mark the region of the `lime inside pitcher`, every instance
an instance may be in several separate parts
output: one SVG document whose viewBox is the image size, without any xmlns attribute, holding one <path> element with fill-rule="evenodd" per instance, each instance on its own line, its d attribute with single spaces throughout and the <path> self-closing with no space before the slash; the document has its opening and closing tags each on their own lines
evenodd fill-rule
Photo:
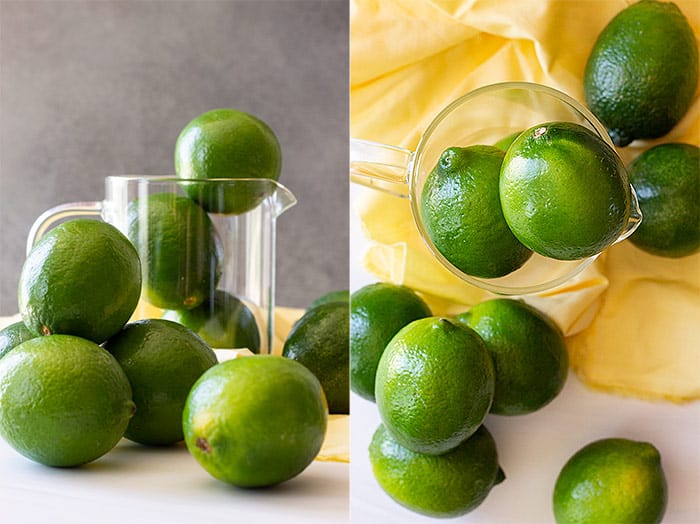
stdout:
<svg viewBox="0 0 700 524">
<path fill-rule="evenodd" d="M 83 202 L 63 204 L 48 210 L 35 221 L 28 238 L 28 251 L 52 225 L 69 218 L 92 216 L 112 224 L 128 237 L 136 247 L 142 264 L 143 281 L 141 299 L 131 320 L 162 317 L 182 323 L 197 333 L 212 347 L 226 349 L 248 349 L 255 353 L 268 353 L 272 351 L 274 335 L 275 259 L 276 219 L 297 202 L 294 196 L 284 185 L 268 179 L 229 179 L 185 180 L 169 176 L 134 176 L 107 176 L 105 199 L 100 202 Z M 206 199 L 230 199 L 230 195 L 242 195 L 251 205 L 237 206 L 240 212 L 223 214 L 206 211 L 192 195 L 206 195 Z"/>
</svg>

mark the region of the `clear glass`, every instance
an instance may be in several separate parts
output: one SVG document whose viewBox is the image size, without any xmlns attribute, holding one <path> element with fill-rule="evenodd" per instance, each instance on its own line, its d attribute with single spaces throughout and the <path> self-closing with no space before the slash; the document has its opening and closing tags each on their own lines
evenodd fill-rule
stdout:
<svg viewBox="0 0 700 524">
<path fill-rule="evenodd" d="M 218 258 L 217 270 L 220 275 L 208 284 L 208 297 L 213 297 L 215 292 L 226 292 L 241 300 L 253 313 L 260 335 L 260 353 L 271 352 L 274 330 L 275 278 L 275 246 L 276 220 L 283 212 L 296 203 L 294 195 L 283 185 L 269 179 L 230 179 L 184 180 L 171 176 L 156 176 L 127 175 L 106 177 L 105 182 L 105 200 L 98 202 L 81 202 L 62 204 L 46 211 L 35 222 L 30 231 L 27 242 L 28 252 L 46 231 L 61 221 L 82 216 L 93 216 L 111 224 L 129 236 L 129 219 L 133 221 L 135 212 L 140 224 L 148 225 L 150 197 L 163 193 L 167 202 L 197 194 L 223 201 L 225 196 L 245 194 L 252 196 L 252 208 L 241 209 L 237 214 L 206 213 L 213 226 Z M 164 311 L 150 302 L 146 290 L 149 286 L 149 257 L 148 246 L 159 240 L 147 236 L 152 233 L 150 227 L 141 227 L 139 231 L 138 251 L 142 263 L 143 283 L 141 299 L 132 319 L 159 318 Z M 180 263 L 181 279 L 186 279 L 197 262 L 187 254 Z"/>
<path fill-rule="evenodd" d="M 415 152 L 383 144 L 353 139 L 351 146 L 351 178 L 354 182 L 386 191 L 398 196 L 409 198 L 415 223 L 423 240 L 434 256 L 456 276 L 483 289 L 502 295 L 525 295 L 549 290 L 568 281 L 593 262 L 598 255 L 581 260 L 565 261 L 551 259 L 535 253 L 521 268 L 503 277 L 487 279 L 466 274 L 454 266 L 440 253 L 431 240 L 421 219 L 421 195 L 426 179 L 444 150 L 453 146 L 463 147 L 480 144 L 493 144 L 513 133 L 522 131 L 535 125 L 551 121 L 562 121 L 576 123 L 593 131 L 614 149 L 605 127 L 581 104 L 567 95 L 549 87 L 525 82 L 507 82 L 482 87 L 459 98 L 442 110 L 423 133 Z M 631 186 L 630 218 L 618 242 L 632 234 L 641 221 L 641 213 L 634 190 Z"/>
</svg>

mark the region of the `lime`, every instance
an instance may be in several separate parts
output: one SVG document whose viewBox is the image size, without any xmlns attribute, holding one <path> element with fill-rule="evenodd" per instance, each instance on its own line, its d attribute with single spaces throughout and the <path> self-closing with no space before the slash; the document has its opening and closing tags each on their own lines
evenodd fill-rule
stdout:
<svg viewBox="0 0 700 524">
<path fill-rule="evenodd" d="M 198 335 L 212 348 L 246 348 L 255 354 L 260 352 L 260 335 L 255 317 L 250 309 L 238 298 L 222 290 L 216 290 L 213 296 L 195 308 L 187 310 L 169 310 L 164 312 L 163 318 L 177 322 L 187 327 Z"/>
<path fill-rule="evenodd" d="M 321 296 L 316 299 L 310 304 L 309 309 L 312 309 L 318 306 L 326 303 L 335 302 L 342 302 L 349 303 L 350 295 L 348 290 L 335 290 L 327 293 Z"/>
<path fill-rule="evenodd" d="M 407 287 L 386 283 L 374 283 L 361 288 L 353 293 L 351 297 L 350 326 L 350 377 L 352 391 L 370 401 L 375 401 L 375 382 L 377 366 L 387 344 L 399 330 L 414 320 L 430 316 L 431 312 L 426 303 L 412 290 Z"/>
<path fill-rule="evenodd" d="M 327 425 L 327 409 L 322 387 L 313 374 L 300 363 L 283 357 L 271 355 L 257 355 L 225 361 L 211 368 L 195 383 L 188 397 L 183 415 L 183 425 L 187 447 L 196 460 L 215 478 L 242 487 L 263 487 L 283 482 L 301 473 L 313 460 L 321 448 Z"/>
<path fill-rule="evenodd" d="M 595 43 L 587 62 L 584 74 L 584 94 L 587 105 L 608 129 L 615 145 L 622 147 L 639 138 L 657 138 L 669 132 L 687 111 L 691 104 L 698 80 L 698 49 L 694 32 L 684 15 L 674 3 L 643 0 L 624 8 L 604 29 Z"/>
<path fill-rule="evenodd" d="M 327 399 L 329 412 L 333 414 L 349 414 L 349 307 L 347 302 L 330 302 L 308 310 L 293 327 L 284 344 L 282 355 L 297 361 L 307 367 L 320 381 Z"/>
<path fill-rule="evenodd" d="M 455 320 L 473 329 L 481 336 L 493 360 L 495 373 L 495 392 L 490 412 L 502 415 L 520 415 L 538 410 L 555 398 L 564 386 L 568 369 L 568 355 L 563 334 L 549 317 L 521 301 L 506 299 L 493 299 L 475 305 L 467 312 L 457 316 Z"/>
<path fill-rule="evenodd" d="M 374 434 L 369 449 L 373 472 L 381 488 L 400 504 L 415 512 L 430 516 L 444 518 L 461 516 L 473 510 L 482 503 L 494 485 L 503 481 L 506 477 L 499 466 L 496 446 L 493 438 L 485 426 L 480 426 L 473 435 L 451 451 L 441 455 L 428 455 L 414 452 L 402 446 L 381 424 Z"/>
<path fill-rule="evenodd" d="M 211 219 L 198 205 L 188 198 L 171 193 L 153 193 L 146 200 L 138 199 L 129 203 L 128 210 L 128 234 L 139 254 L 144 267 L 144 297 L 156 307 L 164 309 L 188 309 L 196 307 L 211 295 L 220 275 L 220 242 Z"/>
<path fill-rule="evenodd" d="M 278 179 L 281 167 L 281 152 L 279 143 L 274 133 L 266 123 L 251 114 L 238 110 L 225 108 L 208 111 L 196 117 L 187 124 L 177 139 L 175 149 L 175 170 L 178 177 L 185 179 L 205 180 L 210 179 Z M 226 186 L 221 193 L 216 185 L 204 186 L 199 184 L 185 185 L 187 192 L 209 211 L 217 213 L 242 213 L 256 207 L 275 186 L 271 184 L 239 184 Z"/>
<path fill-rule="evenodd" d="M 0 331 L 0 358 L 1 358 L 12 349 L 20 344 L 37 336 L 28 330 L 22 321 L 11 324 Z"/>
<path fill-rule="evenodd" d="M 504 137 L 495 143 L 494 146 L 501 150 L 505 152 L 520 134 L 523 131 L 521 130 L 510 134 Z"/>
<path fill-rule="evenodd" d="M 118 331 L 128 321 L 135 309 L 139 299 L 141 287 L 141 268 L 138 255 L 127 238 L 114 227 L 104 222 L 85 219 L 75 219 L 61 224 L 48 232 L 33 248 L 25 261 L 20 275 L 18 296 L 20 313 L 27 328 L 36 335 L 66 334 L 78 336 L 100 343 Z"/>
<path fill-rule="evenodd" d="M 149 445 L 167 445 L 183 440 L 182 415 L 186 398 L 194 382 L 208 369 L 218 363 L 215 354 L 203 341 L 182 325 L 163 319 L 150 319 L 129 323 L 118 333 L 107 341 L 104 346 L 117 360 L 131 383 L 136 412 L 125 433 L 126 438 L 139 443 Z"/>
<path fill-rule="evenodd" d="M 635 233 L 630 237 L 630 241 L 638 247 L 655 255 L 678 258 L 700 251 L 700 172 L 700 148 L 693 145 L 677 143 L 669 143 L 655 146 L 641 154 L 629 165 L 630 181 L 636 190 L 643 219 Z"/>
<path fill-rule="evenodd" d="M 566 122 L 551 122 L 532 127 L 519 136 L 506 153 L 500 176 L 500 198 L 505 219 L 515 235 L 522 243 L 541 255 L 562 260 L 582 259 L 599 253 L 617 240 L 627 223 L 630 211 L 630 188 L 625 167 L 613 149 L 597 135 L 583 126 Z"/>
<path fill-rule="evenodd" d="M 32 339 L 19 345 L 0 360 L 0 434 L 17 451 L 29 459 L 45 465 L 67 467 L 79 465 L 96 459 L 111 450 L 120 440 L 135 409 L 128 380 L 118 363 L 109 353 L 91 341 L 68 335 L 52 335 Z"/>
<path fill-rule="evenodd" d="M 619 438 L 609 438 L 590 443 L 572 456 L 562 469 L 557 479 L 553 496 L 554 514 L 558 524 L 632 523 L 636 524 L 661 522 L 667 503 L 667 487 L 659 452 L 652 444 Z"/>
<path fill-rule="evenodd" d="M 472 146 L 465 148 L 449 148 L 443 152 L 437 164 L 428 176 L 422 191 L 421 204 L 421 217 L 429 237 L 439 252 L 453 265 L 466 274 L 478 277 L 493 278 L 504 276 L 516 270 L 528 260 L 532 253 L 515 238 L 504 219 L 499 198 L 499 176 L 504 155 L 503 150 L 490 146 Z"/>
<path fill-rule="evenodd" d="M 477 333 L 466 327 L 461 327 L 444 318 L 430 317 L 412 322 L 398 332 L 388 345 L 382 356 L 377 370 L 375 391 L 377 404 L 382 421 L 399 443 L 415 452 L 431 454 L 442 454 L 456 447 L 476 431 L 483 421 L 492 403 L 494 392 L 494 368 L 487 349 Z"/>
</svg>

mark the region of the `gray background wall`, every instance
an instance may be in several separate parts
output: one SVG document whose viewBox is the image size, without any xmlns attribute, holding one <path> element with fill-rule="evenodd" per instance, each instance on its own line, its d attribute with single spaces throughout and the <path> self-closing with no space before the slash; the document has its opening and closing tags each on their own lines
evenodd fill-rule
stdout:
<svg viewBox="0 0 700 524">
<path fill-rule="evenodd" d="M 268 123 L 280 139 L 283 155 L 281 181 L 298 197 L 298 204 L 278 220 L 277 304 L 303 307 L 326 290 L 348 288 L 348 9 L 346 0 L 176 1 L 0 1 L 0 315 L 15 314 L 17 282 L 22 263 L 26 236 L 34 219 L 46 208 L 68 201 L 98 200 L 104 197 L 103 176 L 117 174 L 165 174 L 173 172 L 173 147 L 180 130 L 193 117 L 212 108 L 232 107 L 253 113 Z"/>
</svg>

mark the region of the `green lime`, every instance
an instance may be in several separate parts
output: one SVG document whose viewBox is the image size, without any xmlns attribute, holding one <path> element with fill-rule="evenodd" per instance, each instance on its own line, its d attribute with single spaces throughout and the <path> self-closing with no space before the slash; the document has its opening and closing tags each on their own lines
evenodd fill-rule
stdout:
<svg viewBox="0 0 700 524">
<path fill-rule="evenodd" d="M 125 433 L 126 438 L 139 443 L 149 445 L 168 445 L 183 440 L 182 415 L 186 399 L 191 387 L 202 374 L 217 363 L 216 355 L 202 340 L 182 325 L 163 319 L 150 319 L 129 323 L 118 333 L 107 341 L 104 346 L 117 360 L 126 374 L 131 384 L 136 411 Z"/>
<path fill-rule="evenodd" d="M 613 149 L 597 135 L 581 125 L 565 122 L 550 122 L 533 127 L 522 133 L 510 147 L 504 159 L 500 177 L 500 198 L 505 219 L 516 237 L 532 250 L 544 256 L 562 260 L 582 259 L 599 253 L 616 241 L 626 226 L 630 211 L 630 188 L 625 167 Z"/>
<path fill-rule="evenodd" d="M 437 164 L 428 176 L 422 191 L 421 204 L 421 218 L 431 240 L 439 252 L 454 266 L 468 275 L 485 278 L 494 278 L 506 275 L 521 267 L 533 253 L 517 240 L 504 220 L 499 197 L 499 176 L 504 155 L 503 150 L 490 146 L 471 146 L 466 148 L 451 147 L 443 152 Z"/>
<path fill-rule="evenodd" d="M 132 401 L 129 381 L 116 360 L 105 350 L 91 341 L 68 335 L 52 335 L 32 339 L 21 344 L 0 360 L 0 434 L 19 453 L 32 460 L 45 465 L 67 467 L 80 465 L 96 459 L 111 450 L 122 437 L 135 408 Z"/>
<path fill-rule="evenodd" d="M 494 367 L 485 345 L 477 333 L 470 329 L 453 323 L 445 318 L 431 317 L 412 322 L 400 330 L 387 346 L 378 365 L 375 391 L 377 405 L 382 421 L 399 443 L 415 452 L 431 454 L 442 454 L 456 447 L 473 434 L 482 423 L 492 403 L 494 392 Z"/>
<path fill-rule="evenodd" d="M 220 276 L 221 246 L 215 228 L 210 218 L 198 205 L 188 198 L 165 192 L 151 194 L 146 200 L 138 199 L 128 203 L 128 236 L 136 247 L 144 267 L 144 293 L 147 300 L 155 306 L 164 309 L 190 309 L 196 307 L 211 295 Z"/>
<path fill-rule="evenodd" d="M 493 146 L 505 152 L 520 134 L 521 134 L 522 130 L 515 132 L 504 137 L 495 143 Z"/>
<path fill-rule="evenodd" d="M 700 148 L 693 145 L 677 143 L 668 143 L 653 147 L 640 155 L 629 165 L 630 181 L 636 190 L 643 219 L 635 233 L 630 237 L 630 241 L 638 247 L 655 255 L 678 258 L 700 251 L 700 172 Z"/>
<path fill-rule="evenodd" d="M 200 337 L 212 348 L 246 348 L 255 354 L 260 352 L 260 335 L 255 317 L 250 309 L 238 298 L 222 290 L 216 290 L 213 296 L 195 308 L 187 310 L 166 310 L 162 318 L 180 323 L 196 333 Z"/>
<path fill-rule="evenodd" d="M 374 434 L 369 449 L 373 472 L 381 488 L 401 505 L 415 512 L 433 517 L 445 518 L 461 516 L 473 510 L 482 503 L 494 486 L 506 478 L 499 466 L 496 445 L 491 435 L 484 425 L 480 426 L 474 434 L 455 448 L 442 455 L 430 455 L 413 452 L 400 444 L 381 424 Z"/>
<path fill-rule="evenodd" d="M 505 299 L 493 299 L 475 305 L 467 312 L 457 316 L 455 320 L 473 329 L 481 336 L 494 362 L 495 378 L 494 397 L 490 412 L 502 415 L 520 415 L 538 410 L 554 399 L 565 385 L 568 369 L 568 355 L 563 334 L 549 317 L 521 301 Z"/>
<path fill-rule="evenodd" d="M 322 387 L 314 375 L 300 363 L 283 357 L 271 355 L 257 355 L 226 361 L 211 368 L 195 383 L 188 397 L 183 415 L 183 425 L 187 447 L 196 460 L 215 478 L 240 487 L 261 487 L 281 483 L 301 473 L 313 460 L 321 448 L 327 425 L 327 409 Z"/>
<path fill-rule="evenodd" d="M 1 358 L 12 349 L 23 342 L 38 336 L 28 330 L 24 323 L 20 321 L 12 324 L 1 330 L 0 331 L 0 358 Z"/>
<path fill-rule="evenodd" d="M 624 8 L 604 29 L 593 46 L 584 71 L 584 94 L 587 105 L 608 129 L 615 145 L 622 147 L 639 138 L 655 138 L 667 134 L 687 111 L 691 104 L 698 80 L 698 49 L 694 32 L 684 15 L 674 3 L 643 0 Z"/>
<path fill-rule="evenodd" d="M 327 399 L 329 412 L 333 414 L 349 414 L 349 305 L 345 302 L 330 302 L 308 310 L 293 327 L 284 344 L 282 355 L 297 361 L 307 367 L 320 381 Z"/>
<path fill-rule="evenodd" d="M 210 179 L 265 179 L 278 180 L 281 168 L 281 152 L 279 143 L 274 133 L 266 123 L 251 114 L 233 109 L 215 109 L 197 116 L 186 125 L 177 139 L 175 149 L 175 170 L 178 177 L 185 179 L 203 180 Z M 241 183 L 224 184 L 224 186 L 195 184 L 185 185 L 187 192 L 210 212 L 240 214 L 257 206 L 275 188 L 273 183 Z"/>
<path fill-rule="evenodd" d="M 590 443 L 574 454 L 564 466 L 557 478 L 553 496 L 554 515 L 558 524 L 589 524 L 610 523 L 649 524 L 661 522 L 667 504 L 667 487 L 659 452 L 652 444 L 619 438 L 608 438 Z"/>
<path fill-rule="evenodd" d="M 114 227 L 104 222 L 85 219 L 75 219 L 58 225 L 41 238 L 31 251 L 24 263 L 20 276 L 18 297 L 20 313 L 27 328 L 36 335 L 66 334 L 78 336 L 100 343 L 121 329 L 134 312 L 139 299 L 141 288 L 141 268 L 138 255 L 127 238 Z"/>
<path fill-rule="evenodd" d="M 375 401 L 375 382 L 377 366 L 386 346 L 397 332 L 412 321 L 430 316 L 431 312 L 427 304 L 412 290 L 407 287 L 386 283 L 374 283 L 357 290 L 351 295 L 350 326 L 350 378 L 352 391 L 370 401 Z"/>
<path fill-rule="evenodd" d="M 348 290 L 335 290 L 327 293 L 319 297 L 310 304 L 309 309 L 312 309 L 318 306 L 326 303 L 335 302 L 342 302 L 349 303 L 350 299 L 350 294 Z"/>
</svg>

